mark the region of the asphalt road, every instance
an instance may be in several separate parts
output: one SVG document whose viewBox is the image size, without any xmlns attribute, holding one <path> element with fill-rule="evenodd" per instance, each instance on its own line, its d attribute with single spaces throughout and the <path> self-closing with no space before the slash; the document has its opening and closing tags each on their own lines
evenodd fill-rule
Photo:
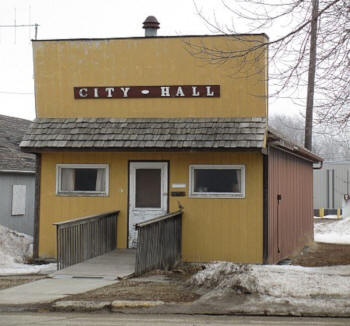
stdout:
<svg viewBox="0 0 350 326">
<path fill-rule="evenodd" d="M 232 316 L 204 316 L 168 315 L 136 315 L 109 313 L 87 313 L 83 314 L 79 313 L 0 313 L 0 326 L 45 325 L 49 326 L 56 325 L 62 326 L 67 325 L 72 326 L 79 325 L 90 326 L 88 325 L 99 326 L 109 325 L 124 326 L 131 326 L 135 325 L 144 326 L 171 326 L 175 325 L 188 326 L 206 325 L 221 326 L 229 325 L 242 326 L 293 326 L 302 325 L 325 326 L 331 326 L 350 325 L 350 319 L 332 318 L 300 318 L 278 317 L 254 317 Z"/>
</svg>

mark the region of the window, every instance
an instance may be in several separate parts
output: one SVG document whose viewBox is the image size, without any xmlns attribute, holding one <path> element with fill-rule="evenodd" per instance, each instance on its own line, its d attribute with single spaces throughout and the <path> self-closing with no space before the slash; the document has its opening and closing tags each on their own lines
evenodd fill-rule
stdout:
<svg viewBox="0 0 350 326">
<path fill-rule="evenodd" d="M 244 165 L 190 165 L 190 197 L 208 197 L 227 198 L 231 197 L 236 198 L 245 198 L 245 169 Z"/>
<path fill-rule="evenodd" d="M 136 189 L 135 208 L 161 208 L 161 169 L 136 169 Z"/>
<path fill-rule="evenodd" d="M 26 185 L 13 185 L 12 198 L 12 210 L 11 214 L 12 216 L 19 215 L 25 215 L 26 197 Z"/>
<path fill-rule="evenodd" d="M 109 175 L 108 165 L 104 164 L 57 164 L 57 181 L 56 190 L 57 194 L 66 195 L 79 195 L 102 196 L 108 195 L 108 173 Z"/>
</svg>

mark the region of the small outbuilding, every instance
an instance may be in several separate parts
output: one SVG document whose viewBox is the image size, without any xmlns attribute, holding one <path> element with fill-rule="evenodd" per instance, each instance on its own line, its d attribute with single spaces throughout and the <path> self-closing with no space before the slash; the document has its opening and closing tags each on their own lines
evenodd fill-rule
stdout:
<svg viewBox="0 0 350 326">
<path fill-rule="evenodd" d="M 107 211 L 119 211 L 115 233 L 118 248 L 133 248 L 139 244 L 135 224 L 141 225 L 154 218 L 182 209 L 181 241 L 181 256 L 184 261 L 200 262 L 223 260 L 247 263 L 275 263 L 309 241 L 313 241 L 313 208 L 312 199 L 313 165 L 322 159 L 306 150 L 289 142 L 267 127 L 268 108 L 267 79 L 267 47 L 257 47 L 257 55 L 217 65 L 205 64 L 189 53 L 185 46 L 190 43 L 224 50 L 230 47 L 244 49 L 253 43 L 260 44 L 268 40 L 265 34 L 238 35 L 116 38 L 110 39 L 48 40 L 33 41 L 36 103 L 37 117 L 30 127 L 21 144 L 21 150 L 36 154 L 40 163 L 40 207 L 37 211 L 39 229 L 36 240 L 39 257 L 55 257 L 60 246 L 57 242 L 55 226 L 69 219 L 100 214 Z M 95 240 L 95 235 L 85 239 L 87 246 Z"/>
<path fill-rule="evenodd" d="M 31 122 L 23 119 L 8 116 L 0 115 L 0 209 L 0 224 L 14 230 L 31 235 L 34 233 L 34 209 L 35 187 L 35 155 L 24 153 L 20 150 L 19 144 Z"/>
<path fill-rule="evenodd" d="M 314 170 L 314 204 L 315 216 L 332 215 L 340 215 L 342 208 L 346 207 L 345 212 L 345 216 L 349 217 L 350 193 L 350 161 L 328 161 L 323 163 L 322 169 Z"/>
</svg>

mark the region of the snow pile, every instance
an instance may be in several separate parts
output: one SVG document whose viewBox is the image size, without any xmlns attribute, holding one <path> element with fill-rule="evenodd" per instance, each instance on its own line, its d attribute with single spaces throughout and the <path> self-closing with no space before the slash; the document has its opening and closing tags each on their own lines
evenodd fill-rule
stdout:
<svg viewBox="0 0 350 326">
<path fill-rule="evenodd" d="M 10 265 L 16 263 L 25 263 L 26 259 L 32 256 L 32 247 L 33 239 L 31 236 L 21 233 L 19 233 L 8 228 L 0 225 L 0 265 Z"/>
<path fill-rule="evenodd" d="M 326 215 L 322 217 L 314 216 L 314 219 L 319 219 L 323 220 L 321 219 L 327 219 L 325 220 L 330 219 L 338 219 L 342 218 L 337 216 L 339 215 Z"/>
<path fill-rule="evenodd" d="M 350 218 L 347 218 L 340 220 L 329 223 L 315 223 L 314 228 L 314 237 L 315 241 L 320 242 L 331 243 L 346 244 L 350 244 Z"/>
<path fill-rule="evenodd" d="M 298 266 L 258 265 L 243 265 L 226 262 L 217 262 L 219 263 L 208 264 L 205 270 L 199 272 L 192 277 L 189 282 L 191 286 L 197 286 L 215 290 L 217 293 L 254 294 L 279 298 L 286 297 L 293 298 L 310 298 L 328 296 L 350 296 L 350 266 L 321 267 L 313 268 L 307 268 Z"/>
<path fill-rule="evenodd" d="M 32 256 L 33 246 L 32 248 L 33 239 L 31 236 L 21 233 L 12 230 L 6 227 L 0 225 L 0 275 L 21 274 L 27 274 L 48 273 L 56 270 L 56 264 L 38 265 L 30 265 L 24 263 Z"/>
</svg>

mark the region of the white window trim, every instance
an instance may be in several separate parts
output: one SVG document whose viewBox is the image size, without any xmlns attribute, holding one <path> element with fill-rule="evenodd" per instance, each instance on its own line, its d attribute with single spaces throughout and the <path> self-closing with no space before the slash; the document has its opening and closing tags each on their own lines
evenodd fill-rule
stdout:
<svg viewBox="0 0 350 326">
<path fill-rule="evenodd" d="M 219 165 L 195 164 L 189 166 L 189 197 L 194 198 L 245 198 L 245 165 Z M 208 193 L 198 192 L 194 192 L 194 170 L 196 169 L 237 169 L 241 170 L 241 193 L 236 193 L 232 192 L 228 193 L 206 192 Z"/>
<path fill-rule="evenodd" d="M 56 195 L 63 196 L 109 196 L 109 164 L 56 164 Z M 105 169 L 105 191 L 61 191 L 61 168 L 86 169 Z"/>
</svg>

